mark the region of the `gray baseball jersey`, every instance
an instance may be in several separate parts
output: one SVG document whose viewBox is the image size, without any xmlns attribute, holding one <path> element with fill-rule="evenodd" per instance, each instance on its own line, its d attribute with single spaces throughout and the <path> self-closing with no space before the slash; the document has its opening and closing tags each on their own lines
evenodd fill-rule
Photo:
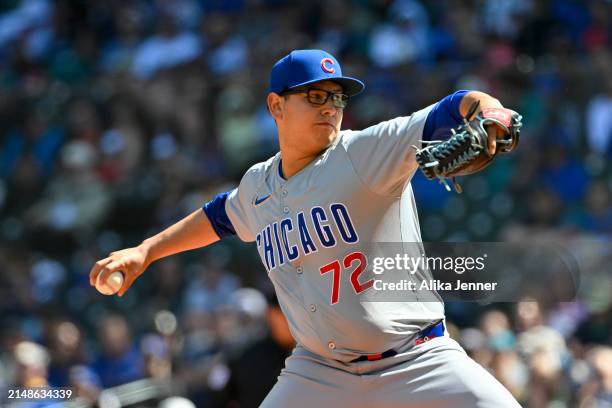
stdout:
<svg viewBox="0 0 612 408">
<path fill-rule="evenodd" d="M 379 353 L 392 348 L 398 348 L 421 329 L 444 318 L 443 304 L 433 294 L 426 299 L 421 298 L 428 293 L 407 293 L 405 302 L 369 301 L 367 294 L 372 291 L 372 279 L 362 272 L 367 268 L 369 244 L 373 242 L 421 242 L 418 219 L 410 180 L 416 169 L 412 145 L 419 145 L 430 106 L 407 117 L 399 117 L 359 131 L 343 130 L 331 146 L 301 171 L 286 180 L 280 175 L 280 154 L 249 168 L 237 188 L 230 193 L 225 204 L 225 210 L 238 236 L 244 241 L 255 242 L 262 261 L 275 287 L 280 306 L 288 320 L 291 331 L 298 344 L 318 355 L 331 359 L 348 362 L 363 354 Z"/>
</svg>

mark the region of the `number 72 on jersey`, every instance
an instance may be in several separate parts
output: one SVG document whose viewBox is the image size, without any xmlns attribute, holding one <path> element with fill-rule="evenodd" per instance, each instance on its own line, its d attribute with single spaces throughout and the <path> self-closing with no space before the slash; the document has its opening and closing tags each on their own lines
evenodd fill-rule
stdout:
<svg viewBox="0 0 612 408">
<path fill-rule="evenodd" d="M 359 282 L 359 277 L 367 266 L 367 257 L 361 252 L 353 252 L 344 257 L 341 264 L 339 260 L 336 260 L 320 267 L 319 271 L 322 276 L 332 271 L 332 282 L 331 303 L 332 305 L 338 303 L 339 299 L 339 295 L 340 281 L 342 268 L 348 269 L 352 268 L 350 275 L 350 283 L 356 294 L 359 294 L 373 286 L 374 279 L 370 279 L 363 284 Z"/>
</svg>

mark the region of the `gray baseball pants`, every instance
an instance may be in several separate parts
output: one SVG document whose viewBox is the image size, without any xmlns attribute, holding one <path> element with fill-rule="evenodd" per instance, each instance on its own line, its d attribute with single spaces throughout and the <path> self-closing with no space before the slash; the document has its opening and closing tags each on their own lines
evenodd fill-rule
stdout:
<svg viewBox="0 0 612 408">
<path fill-rule="evenodd" d="M 276 384 L 260 406 L 266 408 L 290 407 L 295 408 L 328 408 L 349 407 L 364 408 L 368 407 L 385 408 L 406 407 L 433 408 L 453 408 L 474 407 L 485 408 L 521 407 L 510 392 L 487 371 L 468 356 L 459 344 L 446 335 L 431 340 L 392 357 L 374 361 L 365 361 L 354 363 L 346 363 L 322 358 L 298 346 L 287 360 Z"/>
</svg>

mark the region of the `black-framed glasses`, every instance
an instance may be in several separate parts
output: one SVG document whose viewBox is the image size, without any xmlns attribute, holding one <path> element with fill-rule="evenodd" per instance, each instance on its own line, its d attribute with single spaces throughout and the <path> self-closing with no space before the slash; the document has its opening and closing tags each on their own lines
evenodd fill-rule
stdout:
<svg viewBox="0 0 612 408">
<path fill-rule="evenodd" d="M 331 92 L 323 89 L 313 88 L 308 88 L 306 89 L 300 89 L 284 91 L 280 95 L 297 94 L 306 94 L 309 102 L 315 105 L 324 105 L 331 97 L 332 104 L 337 108 L 343 109 L 348 105 L 349 95 L 339 92 Z"/>
</svg>

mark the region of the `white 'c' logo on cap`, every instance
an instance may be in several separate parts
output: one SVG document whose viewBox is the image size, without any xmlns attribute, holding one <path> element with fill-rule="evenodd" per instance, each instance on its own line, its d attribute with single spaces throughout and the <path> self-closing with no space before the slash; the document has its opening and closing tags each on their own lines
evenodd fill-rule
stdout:
<svg viewBox="0 0 612 408">
<path fill-rule="evenodd" d="M 335 68 L 333 67 L 334 61 L 330 58 L 326 57 L 321 60 L 321 67 L 325 73 L 333 73 L 335 72 Z M 328 65 L 332 65 L 333 66 L 328 66 Z"/>
</svg>

